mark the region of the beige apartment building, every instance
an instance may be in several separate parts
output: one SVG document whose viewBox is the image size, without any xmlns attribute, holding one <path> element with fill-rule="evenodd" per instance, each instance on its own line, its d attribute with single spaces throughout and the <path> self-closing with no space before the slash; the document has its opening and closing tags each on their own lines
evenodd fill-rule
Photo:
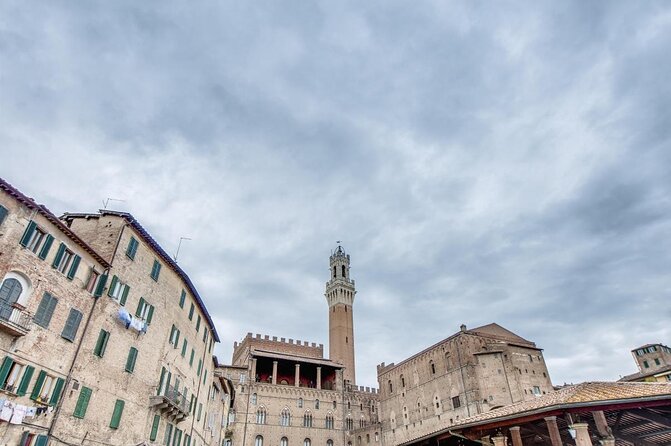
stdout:
<svg viewBox="0 0 671 446">
<path fill-rule="evenodd" d="M 638 347 L 631 351 L 633 357 L 638 368 L 638 372 L 623 377 L 618 381 L 639 382 L 671 382 L 671 348 L 658 342 L 657 344 L 648 344 Z"/>
<path fill-rule="evenodd" d="M 70 391 L 68 384 L 76 357 L 102 289 L 98 277 L 105 274 L 110 265 L 102 256 L 66 226 L 44 206 L 39 205 L 0 178 L 0 347 L 2 358 L 0 369 L 0 445 L 45 445 L 62 397 Z M 104 414 L 110 417 L 111 411 Z"/>
</svg>

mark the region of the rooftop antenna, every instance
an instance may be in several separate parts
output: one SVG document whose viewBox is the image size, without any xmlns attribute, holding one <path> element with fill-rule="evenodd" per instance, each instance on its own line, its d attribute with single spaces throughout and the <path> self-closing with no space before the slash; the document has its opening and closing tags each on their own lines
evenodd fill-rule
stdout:
<svg viewBox="0 0 671 446">
<path fill-rule="evenodd" d="M 107 209 L 107 205 L 108 206 L 110 201 L 125 202 L 125 200 L 121 199 L 117 199 L 108 197 L 106 200 L 103 200 L 103 209 Z"/>
<path fill-rule="evenodd" d="M 180 237 L 180 239 L 178 245 L 177 251 L 173 258 L 174 258 L 174 261 L 177 262 L 177 260 L 181 246 L 182 241 L 185 240 L 192 240 L 191 238 L 185 237 Z"/>
</svg>

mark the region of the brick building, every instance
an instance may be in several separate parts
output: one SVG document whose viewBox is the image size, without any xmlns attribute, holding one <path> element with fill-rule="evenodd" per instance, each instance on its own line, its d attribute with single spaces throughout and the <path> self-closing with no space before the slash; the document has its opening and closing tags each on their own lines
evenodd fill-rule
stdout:
<svg viewBox="0 0 671 446">
<path fill-rule="evenodd" d="M 638 372 L 622 377 L 619 381 L 625 381 L 634 382 L 638 381 L 653 382 L 667 382 L 671 381 L 671 347 L 658 343 L 656 344 L 648 344 L 635 348 L 631 352 L 638 368 Z"/>
</svg>

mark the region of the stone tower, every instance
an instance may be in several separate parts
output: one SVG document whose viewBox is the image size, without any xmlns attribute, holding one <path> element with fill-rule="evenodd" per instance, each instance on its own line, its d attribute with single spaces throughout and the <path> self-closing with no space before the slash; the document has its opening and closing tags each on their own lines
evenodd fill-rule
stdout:
<svg viewBox="0 0 671 446">
<path fill-rule="evenodd" d="M 340 245 L 330 256 L 330 279 L 326 284 L 325 296 L 329 306 L 329 359 L 344 365 L 344 379 L 348 380 L 351 384 L 355 384 L 354 330 L 353 325 L 353 303 L 356 292 L 355 283 L 350 276 L 350 257 Z"/>
</svg>

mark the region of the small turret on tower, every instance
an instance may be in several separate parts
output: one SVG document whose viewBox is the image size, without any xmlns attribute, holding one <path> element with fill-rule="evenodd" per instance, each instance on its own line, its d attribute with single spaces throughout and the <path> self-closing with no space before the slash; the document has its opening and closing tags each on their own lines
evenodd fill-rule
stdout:
<svg viewBox="0 0 671 446">
<path fill-rule="evenodd" d="M 350 257 L 339 244 L 337 248 L 330 256 L 330 279 L 326 284 L 325 296 L 329 307 L 329 356 L 331 360 L 345 365 L 344 379 L 349 381 L 351 385 L 355 385 L 354 335 L 352 306 L 356 292 L 355 283 L 350 276 Z"/>
</svg>

